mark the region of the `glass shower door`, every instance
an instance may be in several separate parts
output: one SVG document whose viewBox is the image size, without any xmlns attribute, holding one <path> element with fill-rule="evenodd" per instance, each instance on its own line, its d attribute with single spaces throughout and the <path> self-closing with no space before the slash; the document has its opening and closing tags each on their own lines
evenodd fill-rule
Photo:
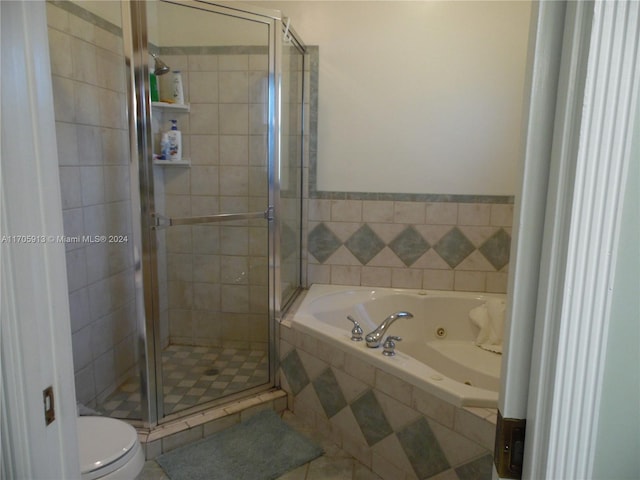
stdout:
<svg viewBox="0 0 640 480">
<path fill-rule="evenodd" d="M 159 86 L 158 102 L 151 102 L 153 151 L 160 154 L 162 137 L 174 119 L 182 137 L 182 158 L 179 163 L 155 158 L 153 169 L 154 237 L 157 274 L 154 279 L 154 291 L 158 293 L 155 341 L 156 377 L 159 419 L 263 386 L 270 382 L 269 226 L 270 218 L 268 140 L 269 25 L 216 12 L 205 5 L 201 8 L 162 2 L 148 2 L 148 52 L 151 71 L 163 63 L 170 67 L 164 74 L 158 67 L 155 83 Z M 182 84 L 184 104 L 174 103 L 174 84 L 179 74 Z"/>
<path fill-rule="evenodd" d="M 280 234 L 280 286 L 281 306 L 286 307 L 295 297 L 301 284 L 302 230 L 302 160 L 303 155 L 304 71 L 304 48 L 293 35 L 291 31 L 282 38 L 281 57 L 282 84 L 281 93 L 281 124 L 280 135 L 281 139 L 280 162 L 280 219 L 281 223 Z"/>
</svg>

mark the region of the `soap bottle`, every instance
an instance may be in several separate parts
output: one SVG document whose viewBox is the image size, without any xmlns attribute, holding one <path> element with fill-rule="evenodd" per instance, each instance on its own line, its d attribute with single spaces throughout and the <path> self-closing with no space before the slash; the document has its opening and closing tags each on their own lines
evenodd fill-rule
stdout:
<svg viewBox="0 0 640 480">
<path fill-rule="evenodd" d="M 161 138 L 161 153 L 159 159 L 164 160 L 169 160 L 169 153 L 170 145 L 168 132 L 163 132 Z"/>
<path fill-rule="evenodd" d="M 177 127 L 177 120 L 171 120 L 172 124 L 171 129 L 168 133 L 169 149 L 169 156 L 167 159 L 171 161 L 182 161 L 182 142 L 181 133 Z"/>
</svg>

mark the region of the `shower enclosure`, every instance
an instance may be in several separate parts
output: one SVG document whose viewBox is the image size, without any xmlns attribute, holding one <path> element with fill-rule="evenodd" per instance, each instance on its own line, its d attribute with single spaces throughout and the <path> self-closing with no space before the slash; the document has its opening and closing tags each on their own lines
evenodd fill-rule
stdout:
<svg viewBox="0 0 640 480">
<path fill-rule="evenodd" d="M 90 68 L 79 63 L 95 54 L 99 72 L 104 54 L 98 43 L 106 29 L 112 38 L 110 84 L 97 77 L 84 98 L 98 97 L 97 144 L 103 153 L 91 170 L 72 170 L 76 165 L 60 162 L 64 206 L 65 187 L 87 177 L 86 186 L 102 184 L 108 199 L 110 187 L 119 192 L 117 209 L 109 202 L 97 210 L 92 203 L 79 205 L 84 234 L 117 235 L 124 241 L 107 247 L 72 245 L 67 252 L 69 266 L 104 257 L 107 267 L 102 279 L 76 282 L 74 272 L 69 273 L 75 358 L 83 358 L 76 367 L 76 383 L 80 401 L 111 416 L 135 420 L 149 426 L 276 386 L 277 320 L 282 309 L 294 298 L 301 284 L 301 230 L 304 82 L 304 46 L 278 12 L 244 5 L 197 1 L 120 2 L 122 24 L 113 24 L 115 16 L 82 10 L 82 3 L 58 2 L 48 8 L 58 140 L 72 127 L 79 145 L 91 140 L 80 136 L 88 123 L 77 114 L 83 107 L 76 94 L 67 102 L 68 81 L 85 85 Z M 160 159 L 162 133 L 169 131 L 173 119 L 182 133 L 182 160 L 176 163 Z M 109 350 L 80 355 L 82 339 L 90 336 L 89 345 L 99 344 L 101 335 L 120 337 L 126 331 L 127 344 L 119 338 Z M 69 41 L 81 54 L 68 69 L 55 67 Z M 74 328 L 74 305 L 85 289 L 91 326 L 79 314 Z M 130 151 L 107 152 L 107 147 L 123 140 L 128 121 Z M 173 83 L 178 74 L 182 82 L 184 103 L 174 103 Z M 118 111 L 120 124 L 99 123 L 108 108 Z M 105 211 L 106 221 L 97 226 L 89 220 L 94 210 Z M 65 210 L 65 229 L 72 230 L 75 207 Z M 112 210 L 119 214 L 121 229 L 111 229 Z M 117 164 L 118 178 L 104 179 L 112 171 L 106 164 Z M 116 252 L 121 258 L 121 268 L 109 268 Z M 93 40 L 81 38 L 91 25 Z M 82 382 L 93 376 L 92 391 Z M 81 24 L 78 36 L 68 30 Z M 114 367 L 104 380 L 105 365 Z M 73 103 L 74 115 L 67 114 L 69 102 Z"/>
</svg>

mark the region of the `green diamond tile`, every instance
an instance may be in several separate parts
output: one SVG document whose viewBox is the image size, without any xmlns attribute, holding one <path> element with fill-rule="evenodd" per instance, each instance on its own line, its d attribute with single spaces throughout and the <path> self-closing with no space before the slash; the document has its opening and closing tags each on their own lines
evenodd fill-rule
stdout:
<svg viewBox="0 0 640 480">
<path fill-rule="evenodd" d="M 310 231 L 308 237 L 308 250 L 320 263 L 324 263 L 342 244 L 338 237 L 322 222 Z"/>
<path fill-rule="evenodd" d="M 281 368 L 285 375 L 294 395 L 297 395 L 309 382 L 309 378 L 304 368 L 301 360 L 296 350 L 294 348 L 281 362 Z"/>
<path fill-rule="evenodd" d="M 350 252 L 365 266 L 370 261 L 384 248 L 385 244 L 380 238 L 369 226 L 365 224 L 356 231 L 347 241 L 345 245 Z"/>
<path fill-rule="evenodd" d="M 392 429 L 386 418 L 382 409 L 372 390 L 369 390 L 352 403 L 350 406 L 356 420 L 369 446 L 371 446 L 393 433 Z"/>
<path fill-rule="evenodd" d="M 430 427 L 428 423 L 424 418 L 423 417 L 396 433 L 397 437 L 411 464 L 419 479 L 424 479 L 429 478 L 450 468 L 449 464 L 444 453 Z"/>
<path fill-rule="evenodd" d="M 300 239 L 300 235 L 295 231 L 283 220 L 281 230 L 281 256 L 283 260 L 288 258 L 294 254 L 298 253 L 298 247 Z"/>
<path fill-rule="evenodd" d="M 475 250 L 474 246 L 460 230 L 456 227 L 454 227 L 435 244 L 433 248 L 440 256 L 451 268 L 455 268 L 460 263 Z"/>
<path fill-rule="evenodd" d="M 348 405 L 341 389 L 331 368 L 328 368 L 318 376 L 312 383 L 321 404 L 328 418 L 332 417 L 345 407 Z"/>
<path fill-rule="evenodd" d="M 479 250 L 492 265 L 498 270 L 502 269 L 509 262 L 510 246 L 511 237 L 505 230 L 501 228 L 480 246 Z"/>
<path fill-rule="evenodd" d="M 490 455 L 486 455 L 473 461 L 456 468 L 455 471 L 460 480 L 487 480 L 492 478 L 493 464 L 493 457 Z"/>
<path fill-rule="evenodd" d="M 430 246 L 415 228 L 411 227 L 406 227 L 389 245 L 390 249 L 401 259 L 406 266 L 410 266 L 422 256 L 430 247 Z"/>
</svg>

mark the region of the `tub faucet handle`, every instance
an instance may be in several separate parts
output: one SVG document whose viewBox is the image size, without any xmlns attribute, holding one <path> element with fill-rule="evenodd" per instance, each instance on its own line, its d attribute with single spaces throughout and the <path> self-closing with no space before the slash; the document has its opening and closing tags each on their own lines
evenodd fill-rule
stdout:
<svg viewBox="0 0 640 480">
<path fill-rule="evenodd" d="M 396 336 L 388 336 L 385 341 L 383 345 L 383 355 L 388 356 L 393 356 L 396 354 L 395 351 L 396 344 L 395 342 L 403 340 L 401 339 L 403 338 Z"/>
<path fill-rule="evenodd" d="M 358 342 L 363 340 L 363 334 L 364 334 L 363 330 L 359 324 L 351 315 L 347 315 L 347 319 L 353 323 L 354 325 L 353 329 L 351 331 L 351 340 L 354 341 Z"/>
</svg>

